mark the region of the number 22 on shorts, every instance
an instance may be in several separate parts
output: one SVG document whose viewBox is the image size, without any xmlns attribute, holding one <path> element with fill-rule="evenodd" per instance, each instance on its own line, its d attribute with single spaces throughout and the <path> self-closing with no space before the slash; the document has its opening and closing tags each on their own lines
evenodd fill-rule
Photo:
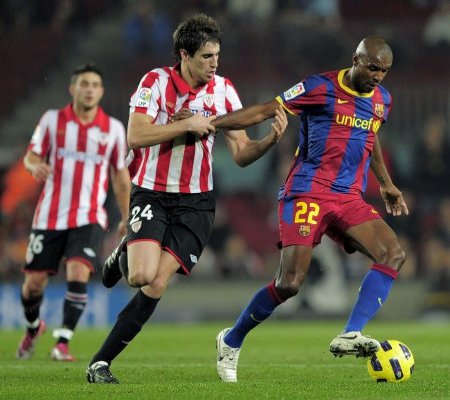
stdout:
<svg viewBox="0 0 450 400">
<path fill-rule="evenodd" d="M 316 203 L 313 202 L 307 203 L 303 201 L 296 202 L 296 210 L 294 219 L 294 223 L 298 223 L 302 224 L 306 223 L 314 225 L 318 224 L 317 223 L 316 218 L 319 214 L 320 210 L 320 206 Z"/>
</svg>

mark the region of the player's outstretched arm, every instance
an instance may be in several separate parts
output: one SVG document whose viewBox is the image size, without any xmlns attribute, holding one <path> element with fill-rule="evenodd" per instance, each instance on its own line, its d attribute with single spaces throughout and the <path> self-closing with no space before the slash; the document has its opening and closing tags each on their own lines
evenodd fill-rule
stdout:
<svg viewBox="0 0 450 400">
<path fill-rule="evenodd" d="M 274 120 L 271 125 L 271 130 L 262 140 L 252 140 L 249 138 L 244 130 L 228 130 L 225 134 L 226 141 L 235 161 L 239 166 L 244 167 L 252 163 L 261 157 L 273 146 L 280 140 L 286 129 L 288 122 L 287 117 L 281 105 L 279 105 L 275 112 Z"/>
<path fill-rule="evenodd" d="M 399 216 L 403 214 L 407 215 L 409 214 L 409 210 L 400 190 L 394 185 L 388 172 L 384 162 L 381 149 L 378 138 L 376 136 L 370 166 L 380 185 L 380 193 L 385 203 L 386 211 L 394 216 Z"/>
<path fill-rule="evenodd" d="M 215 127 L 211 125 L 211 122 L 216 116 L 206 117 L 198 113 L 189 118 L 179 119 L 168 124 L 156 125 L 153 118 L 146 114 L 136 113 L 131 113 L 129 119 L 127 133 L 127 138 L 128 144 L 132 149 L 146 147 L 158 144 L 175 138 L 184 135 L 188 132 L 194 133 L 199 136 L 203 136 L 215 132 Z"/>
<path fill-rule="evenodd" d="M 266 103 L 252 105 L 219 117 L 211 123 L 217 128 L 233 129 L 236 130 L 245 128 L 262 122 L 269 118 L 273 118 L 277 109 L 281 105 L 274 99 Z"/>
</svg>

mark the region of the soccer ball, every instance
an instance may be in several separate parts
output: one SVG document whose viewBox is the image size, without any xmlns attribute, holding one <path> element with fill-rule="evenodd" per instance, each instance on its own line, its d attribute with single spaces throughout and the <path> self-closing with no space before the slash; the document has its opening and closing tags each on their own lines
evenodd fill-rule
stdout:
<svg viewBox="0 0 450 400">
<path fill-rule="evenodd" d="M 381 349 L 376 352 L 368 361 L 367 364 L 368 372 L 371 378 L 377 382 L 404 382 L 410 378 L 414 369 L 414 358 L 412 353 L 408 347 L 403 343 L 397 340 L 387 340 L 381 343 Z"/>
</svg>

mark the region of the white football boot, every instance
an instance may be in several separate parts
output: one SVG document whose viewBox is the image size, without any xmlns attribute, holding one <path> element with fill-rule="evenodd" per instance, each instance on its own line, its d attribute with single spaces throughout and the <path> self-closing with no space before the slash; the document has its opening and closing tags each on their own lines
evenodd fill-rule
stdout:
<svg viewBox="0 0 450 400">
<path fill-rule="evenodd" d="M 224 337 L 231 328 L 227 328 L 218 333 L 216 338 L 217 360 L 217 371 L 219 376 L 222 381 L 227 382 L 237 382 L 237 366 L 240 352 L 240 348 L 233 348 L 227 345 L 224 341 Z"/>
<path fill-rule="evenodd" d="M 331 353 L 336 357 L 341 357 L 345 355 L 354 355 L 357 357 L 370 357 L 381 348 L 380 343 L 369 336 L 362 335 L 361 332 L 355 331 L 350 331 L 336 336 L 332 341 L 329 348 Z"/>
</svg>

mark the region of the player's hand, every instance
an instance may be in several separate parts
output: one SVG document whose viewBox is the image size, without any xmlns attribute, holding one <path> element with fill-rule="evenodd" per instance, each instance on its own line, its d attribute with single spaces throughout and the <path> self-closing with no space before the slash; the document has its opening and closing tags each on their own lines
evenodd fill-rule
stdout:
<svg viewBox="0 0 450 400">
<path fill-rule="evenodd" d="M 276 109 L 275 113 L 274 122 L 270 123 L 272 128 L 270 134 L 271 135 L 273 139 L 271 140 L 275 143 L 279 143 L 278 142 L 283 135 L 286 129 L 288 124 L 288 120 L 285 112 L 284 111 L 282 106 L 281 105 Z"/>
<path fill-rule="evenodd" d="M 117 234 L 121 237 L 123 237 L 127 232 L 127 221 L 125 220 L 121 220 L 118 225 L 117 228 Z"/>
<path fill-rule="evenodd" d="M 403 213 L 406 215 L 410 214 L 406 203 L 403 197 L 402 192 L 393 184 L 386 187 L 381 187 L 380 189 L 381 195 L 385 203 L 386 211 L 394 216 L 399 216 Z"/>
<path fill-rule="evenodd" d="M 192 111 L 188 108 L 183 108 L 178 111 L 179 112 L 174 113 L 170 118 L 169 116 L 169 123 L 170 123 L 188 118 L 193 116 L 193 115 Z"/>
<path fill-rule="evenodd" d="M 211 133 L 215 133 L 215 127 L 211 123 L 217 116 L 213 116 L 205 117 L 199 112 L 186 119 L 187 125 L 187 131 L 197 135 L 197 136 L 202 137 Z"/>
<path fill-rule="evenodd" d="M 33 168 L 31 172 L 33 177 L 38 181 L 41 182 L 46 180 L 48 176 L 52 173 L 52 171 L 51 167 L 47 164 L 43 162 L 39 162 L 33 166 Z"/>
</svg>

